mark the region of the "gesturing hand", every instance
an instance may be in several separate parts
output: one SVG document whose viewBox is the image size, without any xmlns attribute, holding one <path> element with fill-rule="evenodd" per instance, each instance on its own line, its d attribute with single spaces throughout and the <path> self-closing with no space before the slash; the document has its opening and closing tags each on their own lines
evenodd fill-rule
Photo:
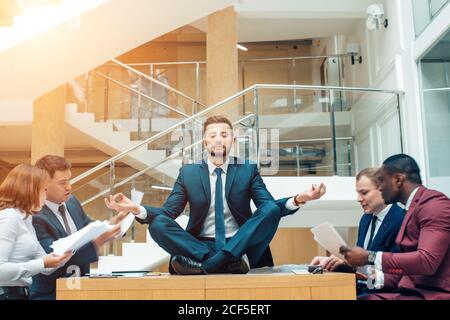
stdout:
<svg viewBox="0 0 450 320">
<path fill-rule="evenodd" d="M 140 209 L 138 205 L 131 201 L 131 200 L 121 193 L 119 193 L 114 195 L 110 195 L 109 199 L 105 197 L 105 203 L 108 208 L 114 210 L 118 212 L 124 211 L 125 212 L 131 212 L 136 215 L 140 213 Z"/>
<path fill-rule="evenodd" d="M 295 199 L 297 203 L 305 203 L 312 200 L 316 200 L 321 198 L 326 192 L 326 186 L 322 183 L 318 186 L 314 184 L 307 190 L 298 194 Z"/>
</svg>

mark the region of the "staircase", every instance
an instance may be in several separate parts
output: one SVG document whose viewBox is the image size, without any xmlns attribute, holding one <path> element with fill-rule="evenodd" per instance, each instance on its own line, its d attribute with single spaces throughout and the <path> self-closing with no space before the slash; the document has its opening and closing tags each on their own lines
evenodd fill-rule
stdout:
<svg viewBox="0 0 450 320">
<path fill-rule="evenodd" d="M 102 122 L 95 122 L 95 113 L 81 113 L 77 111 L 77 104 L 66 104 L 66 123 L 84 134 L 88 137 L 94 140 L 93 144 L 99 149 L 107 154 L 114 155 L 125 151 L 135 146 L 139 145 L 140 141 L 132 140 L 130 136 L 130 131 L 120 131 L 114 130 L 114 121 Z M 144 166 L 151 166 L 162 160 L 166 157 L 166 150 L 146 150 L 141 152 L 136 158 Z"/>
<path fill-rule="evenodd" d="M 121 120 L 110 120 L 106 122 L 96 122 L 94 113 L 77 112 L 78 104 L 67 104 L 65 118 L 67 124 L 82 133 L 90 140 L 92 145 L 103 152 L 112 156 L 119 154 L 139 145 L 143 141 L 131 138 L 136 135 L 137 119 Z M 159 145 L 159 149 L 150 149 L 141 147 L 135 152 L 130 153 L 128 163 L 133 169 L 142 170 L 153 167 L 173 179 L 177 177 L 178 173 L 178 169 L 181 165 L 180 161 L 176 159 L 169 161 L 164 161 L 167 157 L 169 153 L 178 151 L 181 147 L 177 146 L 178 140 L 180 133 L 174 132 L 170 143 L 166 145 Z M 161 129 L 153 133 L 155 134 L 163 130 L 166 125 L 175 125 L 178 123 L 177 119 L 153 119 L 155 129 Z"/>
</svg>

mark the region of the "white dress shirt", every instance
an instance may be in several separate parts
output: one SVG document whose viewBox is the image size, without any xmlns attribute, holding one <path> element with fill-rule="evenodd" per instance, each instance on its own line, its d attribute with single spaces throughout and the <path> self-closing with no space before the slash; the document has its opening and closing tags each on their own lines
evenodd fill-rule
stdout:
<svg viewBox="0 0 450 320">
<path fill-rule="evenodd" d="M 375 288 L 379 289 L 384 287 L 384 273 L 382 270 L 382 258 L 383 252 L 378 252 L 377 251 L 374 268 L 375 266 Z M 406 203 L 405 208 L 406 212 L 408 211 L 411 205 L 413 199 L 415 195 L 419 188 L 420 187 L 416 187 L 411 193 Z"/>
<path fill-rule="evenodd" d="M 388 205 L 381 211 L 377 214 L 375 214 L 377 218 L 375 221 L 375 226 L 374 233 L 372 238 L 372 242 L 376 236 L 384 219 L 391 208 L 393 204 L 389 204 L 391 205 Z M 364 249 L 367 249 L 370 238 L 371 222 L 367 231 L 364 242 Z"/>
<path fill-rule="evenodd" d="M 217 177 L 214 170 L 218 167 L 208 159 L 207 162 L 210 180 L 211 202 L 200 236 L 207 238 L 215 238 L 215 190 Z M 234 218 L 230 210 L 225 197 L 225 187 L 229 162 L 228 160 L 219 168 L 222 168 L 222 193 L 224 208 L 224 220 L 225 224 L 226 238 L 229 238 L 235 235 L 239 228 L 238 224 Z M 286 208 L 289 210 L 296 210 L 300 208 L 300 206 L 296 206 L 293 197 L 286 202 Z M 147 213 L 144 207 L 140 206 L 140 214 L 135 217 L 143 219 L 147 218 Z"/>
<path fill-rule="evenodd" d="M 227 239 L 235 235 L 239 228 L 239 226 L 235 219 L 231 213 L 225 197 L 225 186 L 227 175 L 228 161 L 221 166 L 217 167 L 208 159 L 207 163 L 209 172 L 210 185 L 211 193 L 211 197 L 210 206 L 206 217 L 204 223 L 202 230 L 200 233 L 200 237 L 213 238 L 215 237 L 215 195 L 217 176 L 215 172 L 215 168 L 222 168 L 222 194 L 224 211 L 225 234 Z"/>
<path fill-rule="evenodd" d="M 25 218 L 25 214 L 17 209 L 9 208 L 0 210 L 0 286 L 13 286 L 28 287 L 31 285 L 33 276 L 39 273 L 50 274 L 57 268 L 45 268 L 43 257 L 47 255 L 38 241 L 32 222 L 32 215 Z"/>
<path fill-rule="evenodd" d="M 45 200 L 45 205 L 55 214 L 62 226 L 66 232 L 66 233 L 70 234 L 75 232 L 78 231 L 76 226 L 69 212 L 68 211 L 65 203 L 58 204 L 47 200 Z M 60 205 L 64 205 L 66 216 L 70 230 L 70 233 L 68 233 L 65 227 L 64 220 L 59 211 L 59 207 Z"/>
</svg>

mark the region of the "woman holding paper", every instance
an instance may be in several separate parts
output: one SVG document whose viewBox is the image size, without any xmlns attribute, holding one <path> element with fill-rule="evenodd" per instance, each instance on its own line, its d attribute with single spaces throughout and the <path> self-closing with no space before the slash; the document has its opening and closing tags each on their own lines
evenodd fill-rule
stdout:
<svg viewBox="0 0 450 320">
<path fill-rule="evenodd" d="M 41 273 L 50 274 L 70 259 L 73 253 L 69 252 L 62 255 L 46 254 L 37 239 L 32 223 L 32 215 L 42 208 L 46 195 L 45 191 L 49 180 L 48 173 L 32 165 L 22 164 L 15 167 L 8 175 L 0 186 L 0 300 L 28 299 L 28 289 L 32 281 L 32 276 Z"/>
</svg>

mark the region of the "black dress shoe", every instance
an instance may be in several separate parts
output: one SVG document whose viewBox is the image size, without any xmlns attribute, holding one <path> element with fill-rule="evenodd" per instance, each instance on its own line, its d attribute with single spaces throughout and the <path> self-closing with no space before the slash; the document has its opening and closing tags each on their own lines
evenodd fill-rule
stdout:
<svg viewBox="0 0 450 320">
<path fill-rule="evenodd" d="M 173 256 L 170 263 L 172 268 L 177 274 L 184 275 L 204 275 L 208 273 L 203 269 L 203 268 L 201 263 L 187 257 L 179 255 L 174 255 L 176 256 Z"/>
<path fill-rule="evenodd" d="M 250 269 L 248 259 L 246 256 L 243 256 L 243 257 L 236 261 L 234 261 L 230 262 L 227 266 L 229 272 L 233 274 L 246 274 L 248 273 Z"/>
</svg>

